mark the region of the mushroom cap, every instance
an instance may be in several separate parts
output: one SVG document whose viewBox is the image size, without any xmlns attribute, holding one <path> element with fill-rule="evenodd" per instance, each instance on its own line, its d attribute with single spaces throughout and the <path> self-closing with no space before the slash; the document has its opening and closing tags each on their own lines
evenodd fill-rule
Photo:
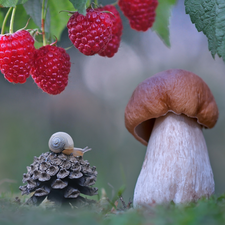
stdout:
<svg viewBox="0 0 225 225">
<path fill-rule="evenodd" d="M 147 146 L 154 124 L 156 118 L 166 115 L 168 112 L 172 112 L 178 115 L 183 114 L 189 117 L 197 119 L 197 122 L 206 128 L 211 128 L 216 124 L 218 117 L 218 108 L 214 98 L 207 84 L 197 75 L 191 72 L 179 69 L 172 69 L 158 73 L 139 84 L 134 91 L 125 109 L 125 125 L 128 130 L 138 141 Z"/>
</svg>

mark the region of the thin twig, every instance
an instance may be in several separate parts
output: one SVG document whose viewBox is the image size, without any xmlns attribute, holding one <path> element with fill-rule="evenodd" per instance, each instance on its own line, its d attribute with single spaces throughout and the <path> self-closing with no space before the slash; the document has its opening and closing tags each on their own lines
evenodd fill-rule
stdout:
<svg viewBox="0 0 225 225">
<path fill-rule="evenodd" d="M 14 19 L 15 17 L 16 7 L 16 5 L 13 9 L 10 21 L 10 28 L 9 33 L 12 34 L 13 32 Z"/>
<path fill-rule="evenodd" d="M 11 11 L 13 8 L 14 7 L 10 7 L 8 11 L 7 10 L 7 14 L 6 14 L 2 24 L 1 34 L 3 35 L 4 33 L 5 26 L 9 15 Z"/>
<path fill-rule="evenodd" d="M 45 0 L 43 0 L 42 3 L 42 7 L 41 22 L 41 26 L 43 41 L 43 46 L 47 45 L 46 44 L 45 29 L 45 15 L 46 17 L 45 8 Z"/>
<path fill-rule="evenodd" d="M 124 208 L 125 210 L 127 207 L 124 200 L 123 200 L 122 196 L 123 195 L 119 196 L 119 198 L 121 201 Z"/>
</svg>

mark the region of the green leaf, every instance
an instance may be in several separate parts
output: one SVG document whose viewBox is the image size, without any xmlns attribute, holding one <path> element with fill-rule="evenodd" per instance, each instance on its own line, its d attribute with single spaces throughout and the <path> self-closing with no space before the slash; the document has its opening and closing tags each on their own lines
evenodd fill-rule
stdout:
<svg viewBox="0 0 225 225">
<path fill-rule="evenodd" d="M 216 54 L 220 57 L 222 57 L 225 63 L 225 1 L 223 0 L 185 0 L 185 7 L 186 13 L 190 15 L 191 20 L 195 25 L 197 30 L 204 33 L 208 39 L 208 47 L 213 57 L 214 58 Z"/>
<path fill-rule="evenodd" d="M 176 0 L 158 0 L 159 3 L 157 8 L 156 11 L 156 19 L 153 25 L 153 29 L 167 46 L 170 47 L 169 30 L 169 20 L 171 15 L 171 11 L 172 7 L 176 4 Z"/>
<path fill-rule="evenodd" d="M 48 11 L 46 17 L 45 28 L 45 32 L 50 34 L 51 36 L 52 37 L 56 36 L 59 41 L 63 30 L 65 29 L 70 16 L 69 16 L 67 12 L 59 12 L 64 10 L 69 11 L 73 11 L 74 9 L 73 5 L 68 1 L 62 1 L 48 0 Z M 29 14 L 40 29 L 41 29 L 41 2 L 43 1 L 37 0 L 29 0 L 28 2 L 24 4 L 24 8 L 26 9 L 27 14 Z"/>
<path fill-rule="evenodd" d="M 70 1 L 73 5 L 75 9 L 77 9 L 78 12 L 84 15 L 86 15 L 86 4 L 88 0 L 70 0 Z"/>
<path fill-rule="evenodd" d="M 42 0 L 31 0 L 29 1 L 23 5 L 28 15 L 30 15 L 33 20 L 40 30 L 41 30 L 41 22 L 42 4 Z M 46 38 L 49 39 L 51 38 L 50 29 L 50 16 L 49 9 L 48 9 L 46 14 L 45 23 L 45 28 Z"/>
<path fill-rule="evenodd" d="M 122 195 L 124 192 L 126 188 L 125 184 L 124 186 L 123 184 L 119 189 L 117 193 L 117 194 L 119 197 L 122 196 Z"/>
<path fill-rule="evenodd" d="M 62 32 L 66 27 L 67 25 L 67 23 L 71 15 L 70 15 L 66 12 L 61 12 L 62 10 L 73 11 L 74 11 L 74 8 L 72 4 L 68 1 L 62 0 L 64 1 L 48 0 L 49 4 L 50 16 L 51 16 L 50 25 L 50 32 L 51 34 L 56 36 L 59 40 L 60 39 Z"/>
<path fill-rule="evenodd" d="M 28 27 L 27 25 L 26 29 L 32 29 L 37 28 L 37 26 L 32 19 L 32 18 L 29 20 L 30 17 L 27 14 L 23 6 L 24 5 L 18 5 L 16 11 L 14 22 L 14 32 L 20 29 L 25 27 L 29 19 Z"/>
<path fill-rule="evenodd" d="M 4 7 L 14 7 L 19 4 L 23 4 L 29 0 L 0 0 L 0 5 Z"/>
<path fill-rule="evenodd" d="M 42 8 L 41 1 L 39 0 L 31 0 L 29 1 L 23 5 L 28 15 L 30 15 L 33 20 L 37 26 L 41 29 L 41 12 Z"/>
</svg>

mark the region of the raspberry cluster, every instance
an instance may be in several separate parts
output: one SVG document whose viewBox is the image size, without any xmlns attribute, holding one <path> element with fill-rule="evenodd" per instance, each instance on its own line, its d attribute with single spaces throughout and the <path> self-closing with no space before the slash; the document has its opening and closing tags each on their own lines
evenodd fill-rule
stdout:
<svg viewBox="0 0 225 225">
<path fill-rule="evenodd" d="M 0 69 L 5 78 L 10 82 L 15 83 L 25 83 L 30 74 L 38 86 L 45 92 L 49 94 L 55 95 L 60 93 L 64 90 L 68 83 L 68 77 L 71 65 L 70 61 L 70 57 L 63 48 L 50 45 L 44 46 L 36 50 L 34 46 L 34 40 L 28 31 L 23 29 L 11 34 L 0 35 Z M 69 38 L 78 50 L 85 55 L 89 56 L 97 54 L 104 57 L 113 57 L 118 50 L 120 45 L 123 27 L 122 21 L 119 13 L 114 5 L 105 5 L 94 9 L 88 8 L 85 16 L 77 12 L 73 13 L 67 24 Z M 158 0 L 119 0 L 118 5 L 123 13 L 129 20 L 131 27 L 138 31 L 145 31 L 153 25 L 155 18 L 155 12 L 158 4 Z"/>
<path fill-rule="evenodd" d="M 74 46 L 82 53 L 88 56 L 97 54 L 101 56 L 112 57 L 118 50 L 120 45 L 122 32 L 123 28 L 122 21 L 119 13 L 114 5 L 108 5 L 100 7 L 93 9 L 86 9 L 86 17 L 78 12 L 75 12 L 70 18 L 67 24 L 68 31 L 69 37 Z M 145 31 L 149 29 L 153 24 L 155 20 L 156 13 L 155 12 L 158 5 L 158 0 L 119 0 L 118 4 L 121 10 L 124 14 L 129 20 L 131 28 L 132 28 L 138 31 Z"/>
<path fill-rule="evenodd" d="M 76 12 L 71 16 L 67 24 L 68 31 L 70 39 L 74 45 L 79 51 L 85 55 L 93 55 L 98 54 L 102 56 L 112 57 L 118 50 L 120 43 L 121 36 L 122 32 L 122 21 L 118 12 L 115 7 L 116 6 L 110 5 L 109 5 L 95 9 L 87 9 L 86 16 L 80 14 Z"/>
<path fill-rule="evenodd" d="M 44 91 L 50 94 L 55 95 L 59 94 L 60 93 L 64 90 L 68 83 L 68 76 L 70 72 L 70 68 L 71 64 L 70 61 L 70 57 L 63 48 L 49 45 L 46 45 L 35 51 L 34 58 L 34 64 L 32 68 L 31 69 L 31 75 L 37 85 Z"/>
<path fill-rule="evenodd" d="M 20 30 L 12 34 L 10 34 L 0 35 L 0 67 L 1 71 L 5 78 L 6 79 L 10 82 L 17 83 L 25 83 L 27 78 L 29 77 L 30 73 L 29 74 L 32 64 L 33 66 L 33 58 L 35 49 L 34 46 L 34 40 L 28 31 L 22 30 Z"/>
<path fill-rule="evenodd" d="M 158 0 L 119 0 L 118 4 L 121 10 L 128 19 L 130 23 L 131 28 L 132 28 L 138 31 L 145 31 L 149 29 L 153 24 L 155 20 L 155 16 L 156 16 L 155 12 L 158 5 Z"/>
<path fill-rule="evenodd" d="M 36 50 L 34 46 L 34 40 L 28 31 L 24 30 L 20 30 L 12 34 L 0 35 L 0 69 L 5 78 L 10 82 L 15 83 L 25 83 L 27 78 L 31 75 L 34 80 L 39 87 L 45 92 L 55 95 L 60 93 L 64 90 L 68 83 L 68 76 L 70 69 L 71 64 L 69 55 L 65 51 L 64 49 L 54 46 L 47 45 L 40 48 Z"/>
</svg>

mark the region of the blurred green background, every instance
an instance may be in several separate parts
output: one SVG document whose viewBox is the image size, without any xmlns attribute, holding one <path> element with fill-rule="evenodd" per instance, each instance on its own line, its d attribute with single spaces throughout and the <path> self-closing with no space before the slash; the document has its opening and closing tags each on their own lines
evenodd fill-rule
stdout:
<svg viewBox="0 0 225 225">
<path fill-rule="evenodd" d="M 110 59 L 97 56 L 83 56 L 75 47 L 67 51 L 71 57 L 72 66 L 68 85 L 65 91 L 57 96 L 51 96 L 39 90 L 31 78 L 24 84 L 11 84 L 0 75 L 0 147 L 1 151 L 0 158 L 0 191 L 11 191 L 19 194 L 18 188 L 22 183 L 22 176 L 26 171 L 26 167 L 32 163 L 34 156 L 38 156 L 42 153 L 48 151 L 48 139 L 54 132 L 61 131 L 67 132 L 73 137 L 76 147 L 90 146 L 93 150 L 85 154 L 84 158 L 97 167 L 98 177 L 96 185 L 99 189 L 105 188 L 109 197 L 123 185 L 127 185 L 123 197 L 126 202 L 132 199 L 134 187 L 143 162 L 146 148 L 134 138 L 126 129 L 124 125 L 124 110 L 131 95 L 136 86 L 145 79 L 161 71 L 173 68 L 178 68 L 191 71 L 203 78 L 212 91 L 218 105 L 220 113 L 219 119 L 215 127 L 204 132 L 216 184 L 216 194 L 218 195 L 225 192 L 225 179 L 224 175 L 225 167 L 225 119 L 224 115 L 225 105 L 225 64 L 219 57 L 213 59 L 208 49 L 206 37 L 202 33 L 198 33 L 195 27 L 191 22 L 189 16 L 185 14 L 184 1 L 180 0 L 173 9 L 170 28 L 171 36 L 171 48 L 166 47 L 154 32 L 150 30 L 144 33 L 131 30 L 127 21 L 123 16 L 124 28 L 122 42 L 118 53 Z M 66 29 L 58 46 L 66 48 L 71 45 Z M 101 0 L 103 4 L 112 3 L 112 1 Z"/>
</svg>

